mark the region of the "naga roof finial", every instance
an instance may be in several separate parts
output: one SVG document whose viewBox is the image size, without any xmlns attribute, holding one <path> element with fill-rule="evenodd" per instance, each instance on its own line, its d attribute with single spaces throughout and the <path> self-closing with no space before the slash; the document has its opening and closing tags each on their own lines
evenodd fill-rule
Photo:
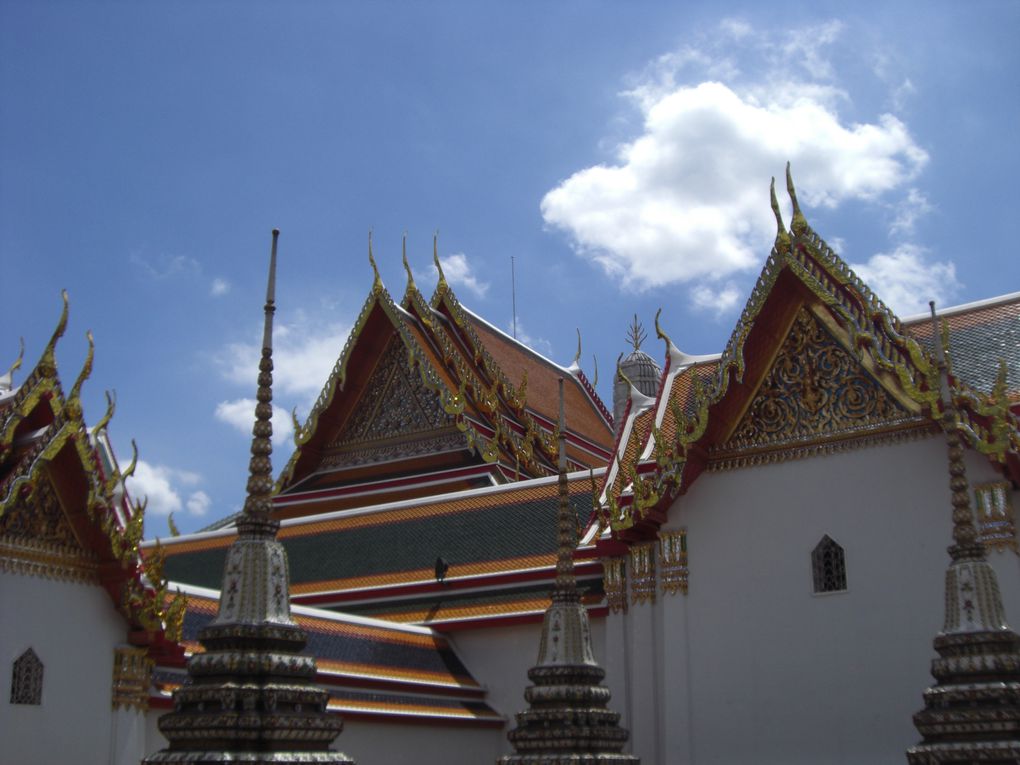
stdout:
<svg viewBox="0 0 1020 765">
<path fill-rule="evenodd" d="M 107 403 L 107 407 L 103 415 L 92 430 L 92 436 L 95 438 L 106 429 L 114 414 L 116 405 L 116 395 L 115 391 L 105 391 L 105 395 Z"/>
<path fill-rule="evenodd" d="M 792 177 L 791 165 L 788 160 L 786 168 L 787 189 L 793 205 L 793 215 L 791 223 L 791 229 L 794 235 L 798 236 L 804 233 L 808 227 L 807 221 L 802 212 L 799 205 Z"/>
<path fill-rule="evenodd" d="M 58 341 L 63 335 L 66 329 L 69 311 L 69 297 L 66 289 L 61 291 L 63 305 L 60 318 L 52 336 L 44 350 L 43 354 L 38 365 L 39 370 L 44 376 L 51 377 L 56 374 L 55 348 Z"/>
<path fill-rule="evenodd" d="M 676 347 L 670 338 L 662 328 L 660 324 L 660 316 L 662 312 L 661 306 L 657 311 L 655 317 L 655 329 L 658 338 L 664 341 L 666 345 L 667 355 L 672 354 Z"/>
<path fill-rule="evenodd" d="M 18 356 L 5 375 L 0 376 L 0 392 L 8 391 L 13 388 L 13 374 L 22 366 L 24 355 L 25 346 L 23 336 L 20 340 L 20 350 Z"/>
<path fill-rule="evenodd" d="M 580 368 L 580 360 L 582 352 L 582 346 L 580 329 L 576 327 L 577 339 L 577 348 L 572 364 L 573 367 Z"/>
<path fill-rule="evenodd" d="M 94 339 L 90 329 L 86 334 L 88 345 L 87 355 L 82 369 L 74 383 L 67 397 L 67 403 L 71 410 L 71 414 L 76 418 L 81 415 L 80 393 L 84 382 L 91 374 L 93 368 L 94 354 Z"/>
<path fill-rule="evenodd" d="M 593 353 L 593 373 L 592 388 L 597 387 L 598 383 L 598 369 L 597 358 Z"/>
<path fill-rule="evenodd" d="M 433 261 L 439 275 L 437 286 L 437 293 L 445 292 L 448 288 L 448 284 L 444 273 L 441 264 L 438 254 L 438 229 L 436 229 L 434 233 L 433 244 Z"/>
<path fill-rule="evenodd" d="M 279 229 L 273 229 L 271 254 L 266 296 L 262 356 L 259 366 L 258 383 L 251 450 L 250 473 L 247 485 L 247 496 L 243 510 L 245 517 L 257 523 L 268 523 L 271 509 L 270 495 L 273 487 L 271 459 L 272 413 L 272 344 L 273 316 L 275 312 L 275 281 Z"/>
<path fill-rule="evenodd" d="M 775 249 L 780 254 L 786 254 L 790 248 L 790 237 L 785 227 L 782 217 L 775 189 L 775 178 L 772 177 L 770 189 L 770 196 L 771 206 L 776 220 L 777 228 L 777 232 L 775 242 Z"/>
<path fill-rule="evenodd" d="M 636 312 L 633 318 L 633 324 L 629 327 L 627 340 L 632 346 L 635 352 L 639 350 L 647 335 L 639 321 Z"/>
<path fill-rule="evenodd" d="M 372 231 L 370 228 L 368 236 L 368 257 L 373 273 L 373 291 L 378 291 L 383 289 L 383 285 L 373 253 L 372 240 Z"/>
<path fill-rule="evenodd" d="M 407 232 L 403 232 L 402 245 L 402 259 L 403 265 L 407 274 L 408 285 L 407 286 L 408 290 L 412 290 L 416 291 L 416 287 L 411 269 L 407 258 L 406 249 Z"/>
</svg>

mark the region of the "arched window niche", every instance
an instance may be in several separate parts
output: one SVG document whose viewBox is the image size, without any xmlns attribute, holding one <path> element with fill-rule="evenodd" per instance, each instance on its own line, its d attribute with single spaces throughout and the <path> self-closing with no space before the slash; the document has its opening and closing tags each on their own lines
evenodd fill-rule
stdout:
<svg viewBox="0 0 1020 765">
<path fill-rule="evenodd" d="M 43 674 L 44 669 L 43 664 L 32 648 L 29 648 L 13 662 L 11 684 L 11 691 L 10 704 L 41 705 Z"/>
<path fill-rule="evenodd" d="M 813 590 L 815 594 L 843 592 L 847 590 L 847 575 L 844 549 L 829 536 L 825 534 L 811 553 L 813 583 Z"/>
</svg>

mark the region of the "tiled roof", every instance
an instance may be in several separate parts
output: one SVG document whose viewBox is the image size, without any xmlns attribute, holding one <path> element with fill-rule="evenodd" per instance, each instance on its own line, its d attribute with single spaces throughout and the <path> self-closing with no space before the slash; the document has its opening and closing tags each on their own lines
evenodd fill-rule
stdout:
<svg viewBox="0 0 1020 765">
<path fill-rule="evenodd" d="M 443 636 L 429 629 L 398 626 L 381 621 L 293 606 L 292 617 L 307 632 L 308 642 L 304 651 L 317 657 L 318 681 L 330 692 L 329 708 L 346 714 L 392 715 L 475 723 L 502 724 L 502 718 L 485 703 L 484 692 Z M 183 627 L 183 643 L 189 653 L 203 650 L 198 641 L 198 632 L 214 618 L 218 607 L 218 592 L 183 586 L 188 598 Z M 164 699 L 186 677 L 178 670 L 163 666 L 155 673 L 154 684 Z"/>
<path fill-rule="evenodd" d="M 499 590 L 495 592 L 439 593 L 428 598 L 416 598 L 404 600 L 389 600 L 364 606 L 345 607 L 349 612 L 396 622 L 425 624 L 443 627 L 459 621 L 542 613 L 547 610 L 551 602 L 549 582 Z M 600 577 L 579 580 L 579 585 L 585 590 L 584 601 L 589 607 L 597 606 L 603 599 L 602 581 Z"/>
<path fill-rule="evenodd" d="M 953 372 L 975 389 L 983 393 L 990 393 L 996 379 L 1000 358 L 1007 363 L 1007 388 L 1013 401 L 1020 400 L 1020 292 L 995 300 L 991 300 L 938 312 L 947 322 L 950 335 L 949 341 Z M 903 321 L 904 329 L 930 352 L 934 352 L 932 342 L 932 327 L 930 317 L 912 317 Z"/>
<path fill-rule="evenodd" d="M 469 311 L 465 310 L 474 330 L 492 357 L 505 372 L 514 374 L 518 383 L 526 370 L 528 377 L 527 406 L 551 422 L 555 422 L 558 416 L 558 380 L 562 376 L 565 380 L 564 391 L 566 419 L 569 430 L 575 432 L 607 449 L 612 438 L 612 430 L 577 379 L 563 369 L 500 332 L 479 317 Z"/>
<path fill-rule="evenodd" d="M 506 574 L 553 567 L 555 561 L 556 539 L 557 484 L 552 477 L 363 509 L 305 517 L 284 522 L 277 536 L 286 548 L 290 562 L 292 594 L 307 596 L 323 592 L 336 593 L 390 586 L 434 582 L 434 564 L 439 555 L 449 563 L 448 582 L 477 576 Z M 232 530 L 167 539 L 163 543 L 168 578 L 204 587 L 219 585 L 226 548 L 235 538 Z M 592 510 L 591 478 L 587 472 L 570 475 L 569 492 L 580 524 L 587 522 Z"/>
</svg>

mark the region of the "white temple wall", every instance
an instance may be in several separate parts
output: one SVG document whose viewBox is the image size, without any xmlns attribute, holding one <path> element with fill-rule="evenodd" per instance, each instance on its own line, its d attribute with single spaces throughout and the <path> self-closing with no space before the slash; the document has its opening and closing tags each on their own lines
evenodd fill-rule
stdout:
<svg viewBox="0 0 1020 765">
<path fill-rule="evenodd" d="M 682 762 L 687 747 L 696 763 L 902 763 L 904 749 L 918 740 L 910 716 L 922 707 L 921 693 L 930 683 L 932 641 L 943 619 L 943 581 L 952 534 L 945 439 L 929 438 L 921 441 L 883 446 L 753 468 L 703 474 L 671 511 L 667 528 L 688 528 L 690 595 L 658 595 L 664 610 L 662 630 L 671 655 L 656 701 L 665 709 L 666 728 L 656 734 L 668 762 Z M 844 547 L 848 582 L 847 592 L 814 595 L 810 553 L 825 533 Z M 999 575 L 1006 611 L 1014 627 L 1020 625 L 1020 563 L 1012 551 L 990 555 Z M 968 466 L 971 484 L 999 478 L 985 459 L 969 453 Z M 635 635 L 629 662 L 636 671 L 643 661 L 632 653 L 649 641 Z M 655 681 L 646 675 L 627 678 L 633 689 Z M 654 719 L 657 710 L 635 708 L 634 715 Z M 686 670 L 689 705 L 681 691 Z M 647 605 L 631 606 L 627 621 Z M 643 754 L 649 745 L 638 741 L 634 747 Z"/>
<path fill-rule="evenodd" d="M 457 653 L 476 679 L 487 691 L 486 701 L 494 709 L 507 718 L 505 729 L 493 731 L 498 743 L 497 754 L 511 754 L 511 748 L 505 734 L 515 726 L 514 714 L 528 708 L 523 694 L 530 682 L 526 673 L 537 662 L 541 631 L 541 622 L 527 624 L 467 630 L 449 633 Z M 596 659 L 601 664 L 605 658 L 605 643 L 604 618 L 590 619 L 592 644 Z M 616 698 L 616 688 L 612 686 L 614 695 L 612 709 L 623 711 Z"/>
<path fill-rule="evenodd" d="M 0 575 L 0 674 L 0 702 L 6 706 L 0 717 L 1 761 L 26 765 L 48 765 L 66 760 L 70 756 L 82 764 L 111 765 L 112 728 L 112 673 L 115 647 L 125 639 L 125 624 L 100 586 L 5 573 Z M 30 646 L 44 665 L 41 705 L 10 704 L 12 663 Z"/>
</svg>

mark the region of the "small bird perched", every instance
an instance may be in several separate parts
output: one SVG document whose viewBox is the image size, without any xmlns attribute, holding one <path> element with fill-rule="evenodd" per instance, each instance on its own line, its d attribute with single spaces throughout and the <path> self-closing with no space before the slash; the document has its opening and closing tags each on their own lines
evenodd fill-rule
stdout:
<svg viewBox="0 0 1020 765">
<path fill-rule="evenodd" d="M 437 582 L 443 583 L 448 570 L 449 570 L 449 564 L 440 556 L 436 558 L 435 567 L 435 577 Z"/>
</svg>

